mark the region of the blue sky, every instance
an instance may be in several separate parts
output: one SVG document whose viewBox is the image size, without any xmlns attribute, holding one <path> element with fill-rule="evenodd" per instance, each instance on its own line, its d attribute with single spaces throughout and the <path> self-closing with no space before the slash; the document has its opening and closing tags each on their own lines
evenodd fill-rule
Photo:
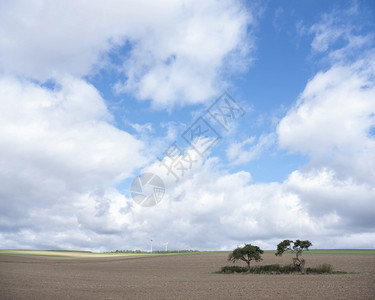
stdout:
<svg viewBox="0 0 375 300">
<path fill-rule="evenodd" d="M 163 249 L 166 242 L 174 249 L 226 250 L 248 241 L 270 250 L 282 239 L 310 239 L 316 248 L 375 248 L 375 178 L 375 117 L 375 50 L 374 46 L 375 6 L 372 1 L 217 1 L 113 1 L 102 3 L 3 1 L 0 5 L 0 123 L 0 178 L 4 184 L 0 188 L 0 248 L 113 250 L 118 249 L 148 249 L 150 239 L 154 239 L 154 248 Z M 165 194 L 157 205 L 146 207 L 137 204 L 131 196 L 132 182 L 145 172 L 157 175 L 165 185 Z M 241 108 L 241 113 L 228 119 L 229 127 L 223 128 L 206 111 L 215 103 L 222 103 L 225 91 L 232 98 L 234 107 Z M 193 143 L 206 140 L 205 154 L 199 155 L 185 139 L 197 120 L 215 131 L 195 136 Z M 193 162 L 177 181 L 160 163 L 187 158 Z M 174 144 L 182 151 L 169 156 L 165 153 Z"/>
</svg>

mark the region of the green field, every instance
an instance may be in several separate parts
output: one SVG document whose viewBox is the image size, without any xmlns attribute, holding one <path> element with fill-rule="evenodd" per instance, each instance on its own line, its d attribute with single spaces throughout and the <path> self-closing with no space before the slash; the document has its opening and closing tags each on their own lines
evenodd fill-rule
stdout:
<svg viewBox="0 0 375 300">
<path fill-rule="evenodd" d="M 305 254 L 344 254 L 363 255 L 375 255 L 375 249 L 313 249 L 308 251 L 302 252 Z"/>
<path fill-rule="evenodd" d="M 328 254 L 337 255 L 341 254 L 346 255 L 375 255 L 375 249 L 312 249 L 307 251 L 303 251 L 303 255 L 318 254 Z M 264 253 L 274 253 L 277 251 L 273 250 L 265 250 Z"/>
</svg>

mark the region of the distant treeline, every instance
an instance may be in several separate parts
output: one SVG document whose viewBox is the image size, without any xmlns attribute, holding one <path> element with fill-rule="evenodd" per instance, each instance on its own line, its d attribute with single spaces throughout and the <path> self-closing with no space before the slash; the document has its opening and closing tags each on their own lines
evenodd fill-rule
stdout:
<svg viewBox="0 0 375 300">
<path fill-rule="evenodd" d="M 169 251 L 161 250 L 154 250 L 156 251 L 152 251 L 152 253 L 161 253 L 159 254 L 168 253 L 186 253 L 201 252 L 198 250 L 167 250 Z M 150 252 L 138 250 L 118 250 L 109 252 L 110 253 L 150 253 Z"/>
</svg>

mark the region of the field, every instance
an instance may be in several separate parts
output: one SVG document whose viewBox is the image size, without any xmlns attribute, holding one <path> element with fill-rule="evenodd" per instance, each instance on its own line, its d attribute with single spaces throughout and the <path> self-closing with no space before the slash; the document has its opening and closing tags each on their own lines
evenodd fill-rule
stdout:
<svg viewBox="0 0 375 300">
<path fill-rule="evenodd" d="M 245 274 L 214 274 L 223 266 L 227 264 L 227 252 L 206 252 L 183 255 L 129 254 L 104 254 L 85 252 L 57 251 L 22 251 L 0 250 L 0 299 L 375 299 L 375 251 L 355 250 L 314 250 L 305 256 L 307 268 L 330 262 L 335 270 L 347 272 L 349 274 L 319 275 L 267 275 Z M 270 251 L 263 255 L 263 262 L 253 264 L 290 264 L 291 255 L 277 257 Z"/>
</svg>

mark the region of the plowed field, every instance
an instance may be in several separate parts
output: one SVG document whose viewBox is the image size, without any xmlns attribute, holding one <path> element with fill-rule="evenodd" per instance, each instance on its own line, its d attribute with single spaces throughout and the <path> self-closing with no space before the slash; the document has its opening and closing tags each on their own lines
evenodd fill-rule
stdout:
<svg viewBox="0 0 375 300">
<path fill-rule="evenodd" d="M 245 274 L 213 274 L 226 264 L 227 253 L 214 254 L 172 255 L 134 257 L 123 256 L 79 258 L 35 256 L 0 254 L 0 299 L 352 299 L 375 299 L 375 255 L 335 255 L 313 254 L 306 255 L 306 268 L 330 262 L 336 270 L 348 272 L 350 274 L 320 275 L 267 275 Z M 272 254 L 263 254 L 263 262 L 253 264 L 287 264 L 291 262 L 291 256 L 276 257 Z"/>
</svg>

